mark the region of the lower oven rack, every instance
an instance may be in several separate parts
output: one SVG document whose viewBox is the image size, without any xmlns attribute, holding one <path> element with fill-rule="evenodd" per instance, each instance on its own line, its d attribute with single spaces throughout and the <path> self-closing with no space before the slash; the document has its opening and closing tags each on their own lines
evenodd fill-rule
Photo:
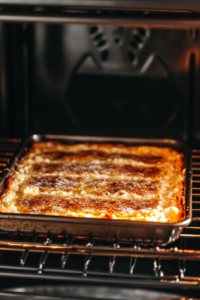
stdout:
<svg viewBox="0 0 200 300">
<path fill-rule="evenodd" d="M 89 237 L 81 237 L 67 236 L 66 231 L 61 235 L 57 236 L 49 232 L 48 236 L 34 233 L 12 232 L 14 233 L 0 232 L 0 276 L 24 278 L 56 280 L 62 281 L 86 283 L 127 286 L 137 286 L 161 288 L 188 288 L 200 289 L 200 150 L 193 150 L 192 154 L 193 164 L 193 220 L 191 224 L 185 228 L 180 237 L 177 241 L 164 247 L 154 245 L 148 246 L 143 244 L 124 242 L 122 243 L 115 240 L 105 240 Z M 9 168 L 9 163 L 14 153 L 20 142 L 18 139 L 0 139 L 0 178 L 4 168 Z"/>
</svg>

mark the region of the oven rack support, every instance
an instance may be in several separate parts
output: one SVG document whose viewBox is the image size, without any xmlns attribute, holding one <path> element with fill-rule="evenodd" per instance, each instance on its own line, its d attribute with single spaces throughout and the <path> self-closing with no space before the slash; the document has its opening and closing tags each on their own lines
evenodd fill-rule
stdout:
<svg viewBox="0 0 200 300">
<path fill-rule="evenodd" d="M 172 5 L 176 2 L 174 0 L 168 1 L 150 1 L 138 1 L 127 0 L 113 1 L 101 0 L 97 1 L 93 0 L 85 0 L 45 1 L 45 5 L 40 1 L 35 0 L 31 1 L 25 0 L 14 1 L 4 0 L 0 0 L 0 22 L 38 23 L 55 24 L 74 24 L 97 25 L 135 27 L 144 27 L 163 29 L 161 28 L 176 29 L 189 29 L 194 28 L 196 29 L 200 27 L 199 12 L 200 14 L 200 4 L 197 4 L 198 1 L 192 0 L 179 1 L 179 5 Z"/>
<path fill-rule="evenodd" d="M 133 0 L 115 0 L 111 1 L 105 0 L 48 0 L 44 1 L 38 0 L 0 0 L 0 5 L 6 8 L 11 7 L 19 8 L 23 9 L 29 7 L 39 10 L 51 7 L 56 8 L 66 8 L 94 10 L 96 9 L 101 10 L 112 10 L 129 11 L 133 10 L 141 12 L 150 12 L 154 11 L 159 12 L 178 12 L 187 13 L 196 12 L 194 13 L 200 12 L 200 4 L 195 0 L 181 0 L 183 1 L 165 0 L 160 1 L 152 0 Z"/>
<path fill-rule="evenodd" d="M 99 283 L 108 285 L 137 286 L 163 288 L 180 288 L 200 289 L 200 181 L 200 150 L 193 150 L 192 154 L 193 164 L 193 221 L 182 233 L 178 241 L 167 246 L 147 245 L 137 243 L 121 242 L 114 240 L 105 241 L 101 239 L 86 237 L 68 236 L 66 232 L 58 236 L 50 232 L 46 235 L 34 233 L 12 232 L 14 233 L 0 232 L 0 276 L 28 278 L 37 278 L 73 282 L 82 282 Z M 4 168 L 9 168 L 9 164 L 13 157 L 15 151 L 20 143 L 20 139 L 0 139 L 0 178 Z"/>
</svg>

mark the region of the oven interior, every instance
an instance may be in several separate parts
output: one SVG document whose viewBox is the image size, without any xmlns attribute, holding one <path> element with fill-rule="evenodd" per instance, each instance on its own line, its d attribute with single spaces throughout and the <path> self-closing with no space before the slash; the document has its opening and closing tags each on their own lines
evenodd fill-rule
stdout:
<svg viewBox="0 0 200 300">
<path fill-rule="evenodd" d="M 1 88 L 2 100 L 0 104 L 1 119 L 0 133 L 2 137 L 19 137 L 23 138 L 31 134 L 40 133 L 90 135 L 108 136 L 173 138 L 188 141 L 199 142 L 199 89 L 198 85 L 199 75 L 199 31 L 195 29 L 187 30 L 155 29 L 143 27 L 133 28 L 96 25 L 58 24 L 18 24 L 2 23 L 0 28 L 1 36 Z"/>
<path fill-rule="evenodd" d="M 68 236 L 66 232 L 62 236 L 30 234 L 20 232 L 0 232 L 0 261 L 1 289 L 25 286 L 43 286 L 72 285 L 74 290 L 81 285 L 88 288 L 91 284 L 95 286 L 117 286 L 121 288 L 146 288 L 188 296 L 199 296 L 200 280 L 200 246 L 199 242 L 200 234 L 200 123 L 199 119 L 200 105 L 200 92 L 199 88 L 200 72 L 200 40 L 199 5 L 194 1 L 162 1 L 158 5 L 157 1 L 78 1 L 6 1 L 0 0 L 0 177 L 5 168 L 9 168 L 9 164 L 22 139 L 34 133 L 126 137 L 173 138 L 187 142 L 192 146 L 193 174 L 193 222 L 183 231 L 179 240 L 167 246 L 136 244 L 120 244 L 116 241 L 96 240 L 92 237 L 85 238 Z M 124 249 L 129 250 L 127 255 L 122 254 Z M 122 293 L 125 299 L 130 297 Z M 78 293 L 74 297 L 81 297 Z M 25 292 L 30 293 L 30 289 Z"/>
</svg>

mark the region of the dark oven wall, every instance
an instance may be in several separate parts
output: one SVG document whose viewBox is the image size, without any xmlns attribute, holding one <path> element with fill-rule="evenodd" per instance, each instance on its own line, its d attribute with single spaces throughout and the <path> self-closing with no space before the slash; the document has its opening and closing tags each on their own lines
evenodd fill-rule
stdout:
<svg viewBox="0 0 200 300">
<path fill-rule="evenodd" d="M 32 133 L 50 133 L 92 135 L 137 136 L 175 138 L 192 141 L 200 138 L 200 126 L 198 118 L 200 108 L 198 83 L 199 77 L 199 57 L 200 35 L 198 31 L 192 30 L 162 30 L 143 28 L 133 28 L 75 25 L 13 24 L 0 24 L 0 61 L 1 92 L 0 109 L 0 132 L 0 136 L 24 137 Z"/>
</svg>

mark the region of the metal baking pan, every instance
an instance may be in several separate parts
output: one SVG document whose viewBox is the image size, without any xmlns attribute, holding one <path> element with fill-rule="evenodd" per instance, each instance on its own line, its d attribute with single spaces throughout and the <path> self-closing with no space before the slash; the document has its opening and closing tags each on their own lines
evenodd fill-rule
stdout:
<svg viewBox="0 0 200 300">
<path fill-rule="evenodd" d="M 131 240 L 137 242 L 164 244 L 175 241 L 179 236 L 182 231 L 192 220 L 192 187 L 191 174 L 191 152 L 188 146 L 184 143 L 176 140 L 166 139 L 146 139 L 124 138 L 93 137 L 77 136 L 49 135 L 40 135 L 34 134 L 25 141 L 17 152 L 15 158 L 12 163 L 10 169 L 4 170 L 4 174 L 0 184 L 0 194 L 3 194 L 6 184 L 6 179 L 12 174 L 15 169 L 15 162 L 21 159 L 34 142 L 49 141 L 59 141 L 68 144 L 85 142 L 110 143 L 122 143 L 126 145 L 144 145 L 164 147 L 170 147 L 184 154 L 184 158 L 186 174 L 184 190 L 185 198 L 185 217 L 182 221 L 174 223 L 166 223 L 118 220 L 87 218 L 65 217 L 41 215 L 5 213 L 0 213 L 0 230 L 30 232 L 63 234 L 72 235 L 98 237 L 107 239 L 126 240 Z"/>
</svg>

